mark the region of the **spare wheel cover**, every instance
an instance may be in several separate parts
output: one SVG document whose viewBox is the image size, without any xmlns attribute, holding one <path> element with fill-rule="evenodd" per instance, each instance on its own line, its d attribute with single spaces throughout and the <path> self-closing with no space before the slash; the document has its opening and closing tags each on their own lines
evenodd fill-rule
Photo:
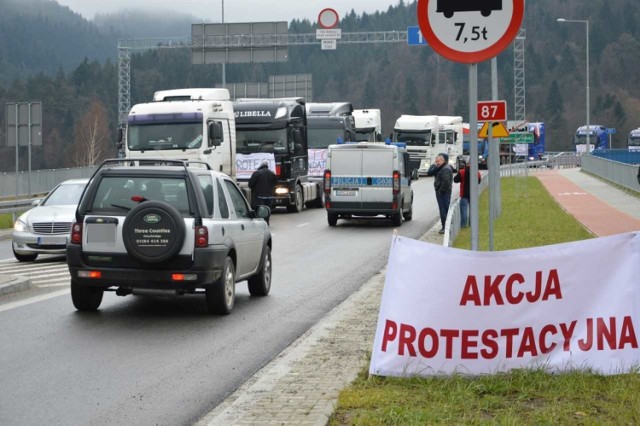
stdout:
<svg viewBox="0 0 640 426">
<path fill-rule="evenodd" d="M 157 263 L 167 260 L 179 252 L 183 244 L 186 232 L 184 221 L 177 209 L 167 203 L 158 201 L 145 201 L 133 208 L 126 217 L 123 226 L 123 241 L 129 255 L 139 260 L 150 263 Z"/>
</svg>

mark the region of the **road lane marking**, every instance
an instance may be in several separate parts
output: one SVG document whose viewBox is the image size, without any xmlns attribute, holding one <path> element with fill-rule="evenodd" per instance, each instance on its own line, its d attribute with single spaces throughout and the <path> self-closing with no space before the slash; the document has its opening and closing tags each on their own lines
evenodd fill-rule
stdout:
<svg viewBox="0 0 640 426">
<path fill-rule="evenodd" d="M 69 294 L 71 289 L 65 289 L 43 295 L 37 296 L 27 299 L 21 301 L 11 302 L 0 306 L 0 312 L 2 312 L 36 303 L 57 297 Z"/>
<path fill-rule="evenodd" d="M 304 223 L 297 225 L 297 227 L 303 227 L 309 225 L 309 223 Z"/>
</svg>

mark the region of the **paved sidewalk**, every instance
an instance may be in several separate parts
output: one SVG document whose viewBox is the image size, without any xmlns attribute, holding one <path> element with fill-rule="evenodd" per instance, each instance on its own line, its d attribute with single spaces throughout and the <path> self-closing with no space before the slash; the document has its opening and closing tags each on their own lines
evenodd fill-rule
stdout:
<svg viewBox="0 0 640 426">
<path fill-rule="evenodd" d="M 384 269 L 298 340 L 199 422 L 198 426 L 213 425 L 325 425 L 333 410 L 341 390 L 353 381 L 368 363 L 373 341 L 385 275 Z M 536 175 L 563 208 L 578 219 L 596 236 L 601 236 L 640 230 L 640 198 L 629 195 L 577 169 L 564 169 L 540 172 Z M 437 234 L 439 226 L 435 226 L 421 239 L 436 244 L 442 244 L 442 236 Z"/>
</svg>

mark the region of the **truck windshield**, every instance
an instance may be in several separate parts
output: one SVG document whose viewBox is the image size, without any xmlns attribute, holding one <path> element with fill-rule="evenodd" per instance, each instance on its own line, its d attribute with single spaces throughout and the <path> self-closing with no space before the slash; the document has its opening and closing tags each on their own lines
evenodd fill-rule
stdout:
<svg viewBox="0 0 640 426">
<path fill-rule="evenodd" d="M 308 140 L 308 149 L 327 149 L 329 145 L 336 144 L 338 139 L 345 141 L 344 128 L 307 128 Z"/>
<path fill-rule="evenodd" d="M 428 146 L 431 139 L 431 131 L 421 132 L 416 132 L 396 131 L 395 138 L 397 142 L 403 142 L 410 146 Z"/>
<path fill-rule="evenodd" d="M 240 130 L 236 129 L 236 152 L 243 154 L 256 153 L 260 152 L 269 153 L 284 153 L 287 149 L 287 129 L 267 130 Z"/>
<path fill-rule="evenodd" d="M 453 144 L 454 140 L 454 135 L 453 131 L 445 131 L 439 133 L 439 138 L 438 142 L 442 144 L 446 143 L 449 144 Z"/>
<path fill-rule="evenodd" d="M 586 144 L 586 135 L 584 134 L 578 134 L 580 135 L 575 135 L 573 143 L 575 144 L 573 145 L 579 145 Z M 594 135 L 590 135 L 589 145 L 590 144 L 591 145 L 595 144 L 596 140 L 596 136 Z"/>
<path fill-rule="evenodd" d="M 196 149 L 201 147 L 203 138 L 203 126 L 202 122 L 171 122 L 171 123 L 137 124 L 129 124 L 127 142 L 129 150 L 133 151 L 189 149 Z"/>
<path fill-rule="evenodd" d="M 628 146 L 640 146 L 640 135 L 638 136 L 630 136 L 628 140 Z"/>
<path fill-rule="evenodd" d="M 375 128 L 361 128 L 363 129 L 358 129 L 355 131 L 356 135 L 356 141 L 359 142 L 376 142 L 376 137 Z"/>
</svg>

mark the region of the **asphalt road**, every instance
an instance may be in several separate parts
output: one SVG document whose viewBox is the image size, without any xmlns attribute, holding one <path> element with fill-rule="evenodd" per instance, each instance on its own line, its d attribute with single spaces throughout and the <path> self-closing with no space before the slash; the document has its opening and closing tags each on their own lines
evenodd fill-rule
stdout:
<svg viewBox="0 0 640 426">
<path fill-rule="evenodd" d="M 117 296 L 107 293 L 98 313 L 79 313 L 73 308 L 64 274 L 67 265 L 60 258 L 19 265 L 22 272 L 42 267 L 34 282 L 39 289 L 0 300 L 0 321 L 4 328 L 0 336 L 0 424 L 24 425 L 57 423 L 66 425 L 87 424 L 191 424 L 208 412 L 259 369 L 385 266 L 394 228 L 385 220 L 340 220 L 337 227 L 329 228 L 324 209 L 308 209 L 299 214 L 274 213 L 271 222 L 273 237 L 273 283 L 270 295 L 265 298 L 250 297 L 245 283 L 238 283 L 236 304 L 231 315 L 223 317 L 207 315 L 203 295 L 172 298 Z M 418 239 L 437 219 L 437 208 L 431 179 L 422 178 L 415 183 L 414 218 L 397 229 L 401 235 Z M 11 257 L 10 241 L 0 241 L 0 261 L 0 272 L 17 264 Z"/>
</svg>

